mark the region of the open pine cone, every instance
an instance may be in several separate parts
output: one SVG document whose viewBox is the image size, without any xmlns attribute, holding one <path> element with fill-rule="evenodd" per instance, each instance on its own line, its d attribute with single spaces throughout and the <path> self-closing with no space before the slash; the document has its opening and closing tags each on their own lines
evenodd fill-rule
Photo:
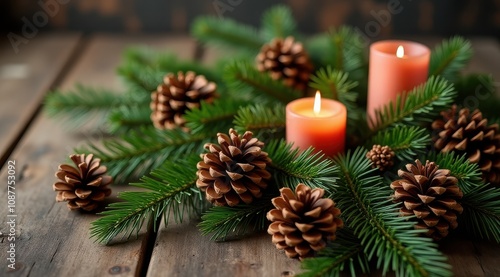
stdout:
<svg viewBox="0 0 500 277">
<path fill-rule="evenodd" d="M 254 199 L 262 197 L 262 190 L 267 187 L 267 181 L 271 178 L 271 174 L 265 169 L 271 161 L 266 152 L 262 151 L 264 143 L 252 137 L 252 132 L 247 131 L 241 137 L 235 130 L 230 129 L 228 135 L 221 133 L 217 134 L 219 145 L 208 143 L 204 146 L 210 153 L 202 154 L 200 158 L 204 159 L 197 164 L 197 173 L 198 179 L 196 183 L 197 187 L 206 193 L 206 199 L 210 202 L 218 206 L 234 206 L 238 204 L 242 201 L 247 204 L 251 203 Z"/>
<path fill-rule="evenodd" d="M 335 240 L 337 228 L 343 227 L 343 221 L 339 218 L 340 210 L 336 208 L 333 200 L 326 198 L 322 198 L 324 194 L 324 190 L 319 188 L 312 189 L 304 184 L 300 184 L 296 187 L 295 194 L 290 188 L 282 188 L 280 197 L 273 198 L 272 202 L 276 209 L 273 209 L 267 213 L 267 218 L 272 222 L 268 228 L 268 232 L 272 237 L 272 241 L 278 249 L 284 249 L 287 256 L 291 258 L 299 257 L 300 259 L 313 256 L 315 251 L 318 251 L 325 247 L 328 240 Z"/>
<path fill-rule="evenodd" d="M 150 105 L 152 112 L 151 119 L 155 127 L 159 129 L 172 129 L 176 127 L 185 127 L 185 120 L 183 117 L 187 110 L 199 107 L 202 100 L 208 103 L 212 103 L 216 96 L 216 84 L 208 81 L 203 75 L 198 75 L 191 71 L 184 73 L 179 71 L 177 75 L 169 72 L 164 78 L 163 83 L 158 86 L 156 91 L 152 92 L 151 97 L 152 100 Z"/>
<path fill-rule="evenodd" d="M 500 186 L 500 133 L 498 124 L 487 125 L 487 118 L 483 118 L 482 113 L 478 110 L 471 112 L 466 108 L 458 110 L 457 106 L 453 105 L 451 109 L 441 113 L 442 118 L 435 120 L 432 124 L 432 128 L 436 131 L 434 137 L 434 145 L 437 150 L 445 153 L 450 151 L 457 152 L 459 155 L 466 154 L 470 162 L 477 163 L 483 174 L 483 179 L 491 183 L 496 186 Z"/>
<path fill-rule="evenodd" d="M 450 174 L 449 169 L 439 169 L 435 163 L 427 161 L 425 166 L 417 159 L 414 164 L 407 164 L 406 167 L 408 171 L 398 170 L 398 175 L 402 178 L 391 183 L 391 188 L 395 190 L 393 197 L 398 202 L 403 202 L 403 207 L 399 210 L 402 216 L 416 215 L 418 222 L 415 226 L 416 229 L 428 229 L 427 236 L 431 237 L 435 240 L 439 240 L 448 235 L 450 229 L 455 229 L 458 225 L 456 216 L 464 210 L 458 200 L 462 198 L 463 194 L 457 184 L 458 180 Z"/>
<path fill-rule="evenodd" d="M 366 154 L 366 156 L 371 162 L 372 160 L 372 166 L 373 168 L 377 168 L 381 171 L 385 171 L 390 168 L 394 165 L 394 158 L 395 154 L 389 146 L 373 145 L 372 149 Z"/>
<path fill-rule="evenodd" d="M 257 67 L 260 72 L 268 72 L 272 79 L 277 80 L 282 80 L 285 85 L 305 92 L 308 86 L 310 76 L 313 70 L 313 66 L 308 55 L 303 46 L 300 42 L 295 42 L 294 37 L 287 37 L 286 39 L 278 38 L 273 39 L 270 43 L 263 45 L 260 52 L 256 57 Z"/>
<path fill-rule="evenodd" d="M 59 180 L 53 184 L 53 189 L 57 191 L 56 202 L 68 201 L 67 205 L 69 209 L 74 210 L 82 209 L 86 211 L 91 211 L 97 208 L 104 199 L 111 194 L 111 189 L 107 187 L 112 183 L 112 177 L 105 175 L 108 169 L 104 166 L 100 165 L 100 159 L 94 159 L 92 154 L 87 155 L 83 154 L 74 154 L 69 157 L 77 167 L 65 164 L 60 165 L 55 175 Z"/>
</svg>

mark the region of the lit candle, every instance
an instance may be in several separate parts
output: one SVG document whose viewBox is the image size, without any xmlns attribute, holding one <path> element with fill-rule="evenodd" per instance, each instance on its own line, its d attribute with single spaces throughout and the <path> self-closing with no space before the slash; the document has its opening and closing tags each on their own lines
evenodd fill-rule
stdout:
<svg viewBox="0 0 500 277">
<path fill-rule="evenodd" d="M 345 143 L 347 112 L 346 107 L 340 102 L 329 99 L 322 99 L 318 91 L 315 98 L 304 98 L 295 100 L 289 103 L 286 107 L 286 140 L 293 143 L 294 147 L 304 150 L 310 147 L 314 147 L 316 152 L 321 151 L 328 156 L 333 156 L 344 151 Z"/>
<path fill-rule="evenodd" d="M 412 89 L 416 86 L 426 82 L 428 75 L 428 70 L 430 58 L 430 49 L 424 45 L 415 42 L 407 41 L 382 41 L 374 43 L 370 46 L 369 73 L 367 113 L 370 118 L 375 119 L 375 111 L 380 109 L 391 101 L 395 101 L 398 94 Z"/>
</svg>

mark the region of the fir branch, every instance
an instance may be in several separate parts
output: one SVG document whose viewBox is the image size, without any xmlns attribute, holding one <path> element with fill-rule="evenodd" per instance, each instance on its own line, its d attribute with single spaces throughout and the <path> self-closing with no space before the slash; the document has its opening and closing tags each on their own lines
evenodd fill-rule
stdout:
<svg viewBox="0 0 500 277">
<path fill-rule="evenodd" d="M 264 230 L 267 224 L 266 213 L 273 208 L 271 200 L 274 196 L 278 196 L 279 194 L 275 195 L 267 195 L 248 205 L 246 204 L 238 205 L 233 207 L 223 206 L 215 206 L 206 211 L 202 217 L 202 222 L 198 226 L 203 235 L 207 235 L 211 234 L 210 239 L 220 241 L 226 240 L 230 235 L 232 239 L 237 238 L 252 232 Z"/>
<path fill-rule="evenodd" d="M 402 161 L 407 160 L 408 161 L 414 160 L 416 156 L 423 154 L 427 151 L 427 145 L 432 141 L 426 129 L 414 126 L 406 126 L 397 126 L 391 129 L 385 129 L 379 132 L 364 145 L 369 149 L 374 145 L 378 144 L 383 146 L 386 145 L 390 147 L 394 151 L 397 158 Z"/>
<path fill-rule="evenodd" d="M 267 99 L 270 101 L 277 100 L 283 103 L 287 103 L 301 96 L 301 92 L 286 86 L 280 81 L 274 80 L 267 74 L 259 72 L 253 65 L 246 61 L 233 61 L 226 66 L 225 71 L 224 78 L 227 85 L 230 90 L 239 92 L 240 94 L 259 97 Z"/>
<path fill-rule="evenodd" d="M 394 204 L 389 197 L 391 191 L 388 186 L 383 184 L 382 177 L 375 175 L 369 160 L 365 158 L 366 149 L 358 148 L 352 153 L 348 152 L 346 156 L 338 156 L 335 160 L 340 170 L 340 177 L 338 181 L 338 186 L 335 196 L 338 208 L 342 210 L 342 215 L 346 225 L 353 229 L 354 234 L 360 239 L 366 256 L 370 259 L 377 257 L 377 268 L 381 268 L 383 276 L 390 270 L 395 271 L 397 276 L 451 276 L 450 266 L 446 262 L 446 257 L 438 251 L 436 244 L 429 238 L 419 236 L 424 230 L 414 230 L 414 223 L 406 217 L 400 217 L 398 211 L 398 204 Z"/>
<path fill-rule="evenodd" d="M 363 273 L 369 273 L 369 268 L 368 261 L 362 250 L 363 250 L 359 240 L 348 228 L 338 229 L 335 241 L 328 244 L 327 247 L 320 251 L 317 257 L 304 259 L 301 264 L 302 268 L 306 271 L 299 274 L 298 277 L 313 277 L 334 276 L 338 276 L 348 268 L 353 277 L 357 276 L 357 271 L 361 271 Z"/>
<path fill-rule="evenodd" d="M 311 148 L 302 152 L 291 144 L 286 143 L 284 140 L 274 140 L 267 144 L 265 148 L 272 160 L 270 166 L 270 170 L 279 187 L 288 187 L 294 190 L 299 183 L 303 183 L 311 187 L 319 187 L 324 189 L 331 194 L 333 193 L 336 180 L 337 168 L 333 165 L 331 160 L 325 158 L 322 153 L 313 154 L 313 149 Z"/>
<path fill-rule="evenodd" d="M 475 238 L 484 239 L 498 243 L 500 243 L 500 188 L 496 188 L 485 185 L 477 185 L 477 186 L 466 192 L 461 200 L 461 203 L 464 209 L 463 213 L 458 218 L 460 229 L 464 229 L 468 234 Z"/>
<path fill-rule="evenodd" d="M 360 34 L 351 27 L 343 26 L 337 29 L 333 28 L 330 32 L 331 45 L 331 64 L 333 64 L 334 68 L 346 72 L 350 73 L 360 69 L 367 64 L 365 54 L 365 48 L 364 41 Z"/>
<path fill-rule="evenodd" d="M 190 129 L 193 134 L 203 133 L 207 133 L 224 130 L 229 130 L 232 126 L 232 122 L 234 117 L 237 113 L 241 105 L 245 104 L 245 101 L 228 98 L 223 98 L 218 100 L 217 100 L 210 104 L 202 100 L 200 108 L 190 110 L 183 116 L 186 120 L 186 126 Z"/>
<path fill-rule="evenodd" d="M 233 122 L 237 131 L 241 133 L 245 131 L 252 131 L 255 137 L 259 137 L 263 141 L 267 141 L 269 137 L 283 137 L 286 123 L 285 112 L 285 107 L 280 104 L 270 107 L 260 104 L 257 104 L 248 106 L 241 107 L 235 117 Z"/>
<path fill-rule="evenodd" d="M 320 68 L 331 64 L 331 41 L 330 34 L 325 33 L 321 33 L 313 36 L 308 39 L 304 41 L 304 45 L 314 65 L 314 68 Z"/>
<path fill-rule="evenodd" d="M 221 19 L 213 17 L 198 17 L 192 25 L 191 33 L 195 38 L 202 42 L 212 45 L 226 47 L 232 49 L 236 49 L 253 53 L 257 53 L 262 45 L 265 43 L 265 40 L 259 36 L 258 31 L 249 26 L 243 25 L 231 19 L 226 19 L 228 18 Z"/>
<path fill-rule="evenodd" d="M 108 121 L 109 129 L 110 133 L 115 134 L 124 134 L 131 131 L 141 128 L 153 127 L 150 117 L 151 113 L 151 109 L 146 104 L 141 106 L 121 106 L 116 108 L 111 111 L 108 117 Z"/>
<path fill-rule="evenodd" d="M 284 38 L 290 36 L 297 36 L 296 23 L 291 10 L 288 6 L 282 5 L 278 5 L 269 9 L 263 14 L 261 32 L 263 37 L 266 41 L 270 41 L 275 38 Z"/>
<path fill-rule="evenodd" d="M 438 113 L 452 104 L 456 95 L 453 85 L 449 83 L 443 78 L 431 76 L 426 83 L 414 88 L 411 92 L 406 92 L 399 96 L 395 102 L 390 102 L 381 109 L 376 111 L 376 118 L 371 120 L 372 131 L 376 132 L 384 129 L 390 127 L 403 124 L 418 125 L 425 123 L 431 122 Z"/>
<path fill-rule="evenodd" d="M 461 106 L 473 110 L 477 108 L 482 112 L 483 116 L 489 119 L 498 115 L 498 107 L 500 107 L 500 98 L 497 94 L 494 80 L 490 74 L 470 74 L 459 78 L 455 83 L 455 85 L 458 95 L 456 102 Z"/>
<path fill-rule="evenodd" d="M 99 157 L 103 163 L 107 165 L 109 174 L 114 177 L 117 183 L 136 177 L 141 176 L 162 164 L 166 160 L 174 160 L 178 158 L 183 157 L 188 153 L 202 153 L 204 144 L 212 134 L 199 134 L 195 135 L 189 134 L 179 129 L 162 131 L 151 128 L 143 128 L 141 129 L 132 131 L 118 138 L 108 140 L 104 140 L 101 144 L 90 143 L 85 147 L 75 150 L 78 153 L 92 153 Z"/>
<path fill-rule="evenodd" d="M 456 79 L 460 70 L 468 63 L 472 56 L 472 47 L 470 42 L 459 36 L 456 36 L 449 39 L 445 40 L 432 51 L 430 61 L 429 72 L 429 76 L 443 76 L 444 78 L 452 81 Z"/>
<path fill-rule="evenodd" d="M 169 217 L 172 212 L 175 222 L 182 222 L 184 214 L 195 214 L 202 207 L 204 200 L 199 190 L 195 187 L 196 177 L 196 164 L 199 160 L 198 155 L 192 155 L 184 160 L 178 161 L 169 161 L 163 164 L 162 167 L 157 169 L 152 172 L 150 177 L 143 177 L 140 183 L 130 185 L 148 190 L 150 191 L 132 192 L 126 192 L 120 193 L 118 197 L 125 201 L 110 204 L 106 210 L 100 214 L 105 215 L 92 223 L 91 232 L 91 237 L 101 243 L 110 243 L 117 235 L 121 234 L 128 239 L 135 232 L 137 236 L 145 222 L 152 223 L 156 231 L 158 227 L 157 224 L 163 214 L 165 226 L 170 222 Z"/>
</svg>

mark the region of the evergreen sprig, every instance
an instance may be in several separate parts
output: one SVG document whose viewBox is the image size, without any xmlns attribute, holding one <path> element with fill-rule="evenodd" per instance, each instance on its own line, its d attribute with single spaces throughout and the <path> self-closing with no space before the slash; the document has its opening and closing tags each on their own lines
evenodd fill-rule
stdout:
<svg viewBox="0 0 500 277">
<path fill-rule="evenodd" d="M 356 236 L 360 239 L 363 250 L 369 260 L 376 258 L 376 266 L 381 269 L 384 276 L 389 270 L 394 270 L 397 276 L 451 276 L 450 266 L 446 262 L 446 257 L 438 251 L 437 246 L 430 238 L 419 236 L 424 230 L 415 230 L 413 222 L 404 217 L 400 217 L 398 211 L 398 204 L 394 204 L 389 197 L 391 192 L 388 186 L 383 183 L 383 178 L 373 173 L 377 169 L 372 169 L 370 161 L 365 158 L 366 149 L 357 148 L 352 154 L 349 150 L 346 156 L 338 156 L 335 160 L 340 172 L 337 190 L 335 194 L 337 205 L 341 210 L 345 224 L 351 228 Z"/>
<path fill-rule="evenodd" d="M 212 134 L 203 134 L 191 135 L 179 129 L 169 130 L 163 131 L 152 128 L 142 128 L 142 129 L 131 131 L 117 138 L 102 141 L 102 143 L 89 143 L 88 145 L 76 150 L 77 153 L 94 153 L 108 168 L 108 173 L 115 178 L 115 182 L 119 183 L 129 179 L 139 177 L 157 167 L 167 160 L 175 160 L 186 155 L 188 153 L 201 153 L 204 143 L 208 141 Z"/>
<path fill-rule="evenodd" d="M 393 127 L 397 125 L 418 125 L 431 122 L 440 111 L 450 106 L 453 102 L 456 95 L 456 92 L 452 84 L 440 77 L 431 76 L 426 83 L 416 87 L 411 91 L 398 96 L 397 100 L 386 105 L 380 110 L 376 111 L 375 119 L 371 119 L 372 130 L 376 132 L 389 127 Z"/>
<path fill-rule="evenodd" d="M 133 186 L 149 190 L 148 191 L 132 192 L 121 192 L 118 197 L 124 201 L 110 204 L 106 210 L 101 213 L 102 217 L 92 223 L 91 232 L 91 237 L 101 243 L 109 243 L 117 236 L 121 234 L 128 239 L 133 233 L 138 234 L 146 221 L 153 224 L 154 231 L 158 228 L 159 219 L 163 216 L 164 224 L 168 225 L 171 213 L 175 222 L 182 222 L 184 214 L 193 215 L 197 213 L 203 208 L 204 199 L 195 185 L 196 177 L 196 164 L 199 160 L 198 155 L 191 155 L 185 159 L 177 161 L 167 161 L 161 167 L 151 172 L 151 176 L 146 176 L 141 179 L 142 183 L 130 184 Z"/>
<path fill-rule="evenodd" d="M 290 36 L 297 36 L 296 23 L 291 10 L 288 6 L 282 5 L 278 5 L 271 8 L 264 12 L 262 20 L 262 25 L 261 32 L 262 36 L 266 41 L 270 41 L 274 38 L 284 38 Z"/>
<path fill-rule="evenodd" d="M 429 71 L 429 76 L 437 76 L 439 75 L 453 82 L 458 76 L 459 71 L 464 68 L 471 58 L 472 56 L 472 47 L 469 41 L 459 36 L 456 36 L 449 39 L 445 40 L 432 51 L 430 60 Z"/>
<path fill-rule="evenodd" d="M 325 158 L 323 154 L 319 153 L 313 154 L 313 149 L 310 148 L 302 152 L 291 144 L 287 143 L 283 140 L 273 140 L 265 146 L 265 151 L 267 151 L 272 161 L 270 165 L 270 169 L 274 179 L 279 187 L 288 187 L 294 190 L 299 183 L 303 183 L 313 188 L 318 187 L 322 188 L 326 191 L 331 194 L 334 190 L 337 172 L 337 168 L 333 164 L 331 160 Z"/>
<path fill-rule="evenodd" d="M 281 103 L 271 107 L 261 104 L 256 104 L 243 107 L 240 108 L 233 122 L 237 131 L 241 133 L 245 131 L 252 131 L 255 137 L 259 137 L 263 141 L 268 141 L 269 138 L 279 137 L 283 137 L 286 123 L 285 108 Z"/>
<path fill-rule="evenodd" d="M 379 132 L 366 143 L 365 146 L 370 149 L 372 146 L 377 144 L 382 146 L 387 145 L 394 151 L 397 158 L 402 161 L 405 160 L 414 160 L 416 157 L 425 153 L 428 145 L 431 141 L 430 135 L 428 133 L 427 129 L 415 126 L 397 126 L 391 129 L 385 129 Z"/>
<path fill-rule="evenodd" d="M 108 117 L 108 121 L 109 129 L 110 133 L 115 134 L 124 134 L 127 132 L 142 128 L 154 128 L 150 118 L 151 113 L 151 109 L 146 105 L 127 106 L 123 105 L 125 106 L 120 106 L 111 110 Z"/>
<path fill-rule="evenodd" d="M 334 68 L 346 72 L 350 73 L 360 69 L 368 62 L 365 55 L 365 46 L 363 38 L 360 35 L 354 28 L 346 26 L 342 26 L 339 28 L 335 28 L 330 31 L 330 36 L 332 48 L 329 64 L 333 64 Z"/>
<path fill-rule="evenodd" d="M 186 126 L 190 129 L 193 134 L 204 133 L 210 133 L 216 131 L 227 130 L 232 127 L 232 122 L 234 117 L 237 113 L 241 105 L 243 105 L 247 102 L 241 100 L 229 98 L 223 98 L 217 100 L 210 104 L 202 100 L 200 108 L 194 109 L 187 111 L 184 117 L 186 120 Z"/>
<path fill-rule="evenodd" d="M 476 74 L 474 73 L 459 77 L 455 84 L 458 95 L 456 103 L 462 107 L 465 107 L 473 110 L 477 108 L 482 112 L 483 116 L 489 119 L 498 115 L 498 107 L 500 107 L 500 98 L 497 94 L 494 80 L 490 74 Z"/>
</svg>

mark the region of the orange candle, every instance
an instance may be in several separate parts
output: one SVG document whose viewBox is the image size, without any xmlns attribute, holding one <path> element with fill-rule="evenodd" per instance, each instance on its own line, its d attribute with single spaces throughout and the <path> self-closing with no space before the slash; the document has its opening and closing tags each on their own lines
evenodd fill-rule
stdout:
<svg viewBox="0 0 500 277">
<path fill-rule="evenodd" d="M 321 99 L 318 91 L 315 98 L 304 98 L 295 100 L 289 103 L 286 107 L 286 140 L 293 143 L 295 147 L 304 150 L 310 147 L 314 147 L 316 152 L 321 151 L 328 156 L 333 156 L 344 151 L 346 131 L 347 111 L 345 106 L 340 102 L 328 99 Z"/>
<path fill-rule="evenodd" d="M 391 101 L 395 101 L 398 94 L 412 89 L 416 86 L 426 82 L 428 75 L 428 70 L 430 59 L 430 49 L 424 45 L 415 42 L 395 40 L 375 42 L 370 47 L 369 72 L 367 114 L 370 118 L 375 119 L 375 111 L 380 109 Z"/>
</svg>

